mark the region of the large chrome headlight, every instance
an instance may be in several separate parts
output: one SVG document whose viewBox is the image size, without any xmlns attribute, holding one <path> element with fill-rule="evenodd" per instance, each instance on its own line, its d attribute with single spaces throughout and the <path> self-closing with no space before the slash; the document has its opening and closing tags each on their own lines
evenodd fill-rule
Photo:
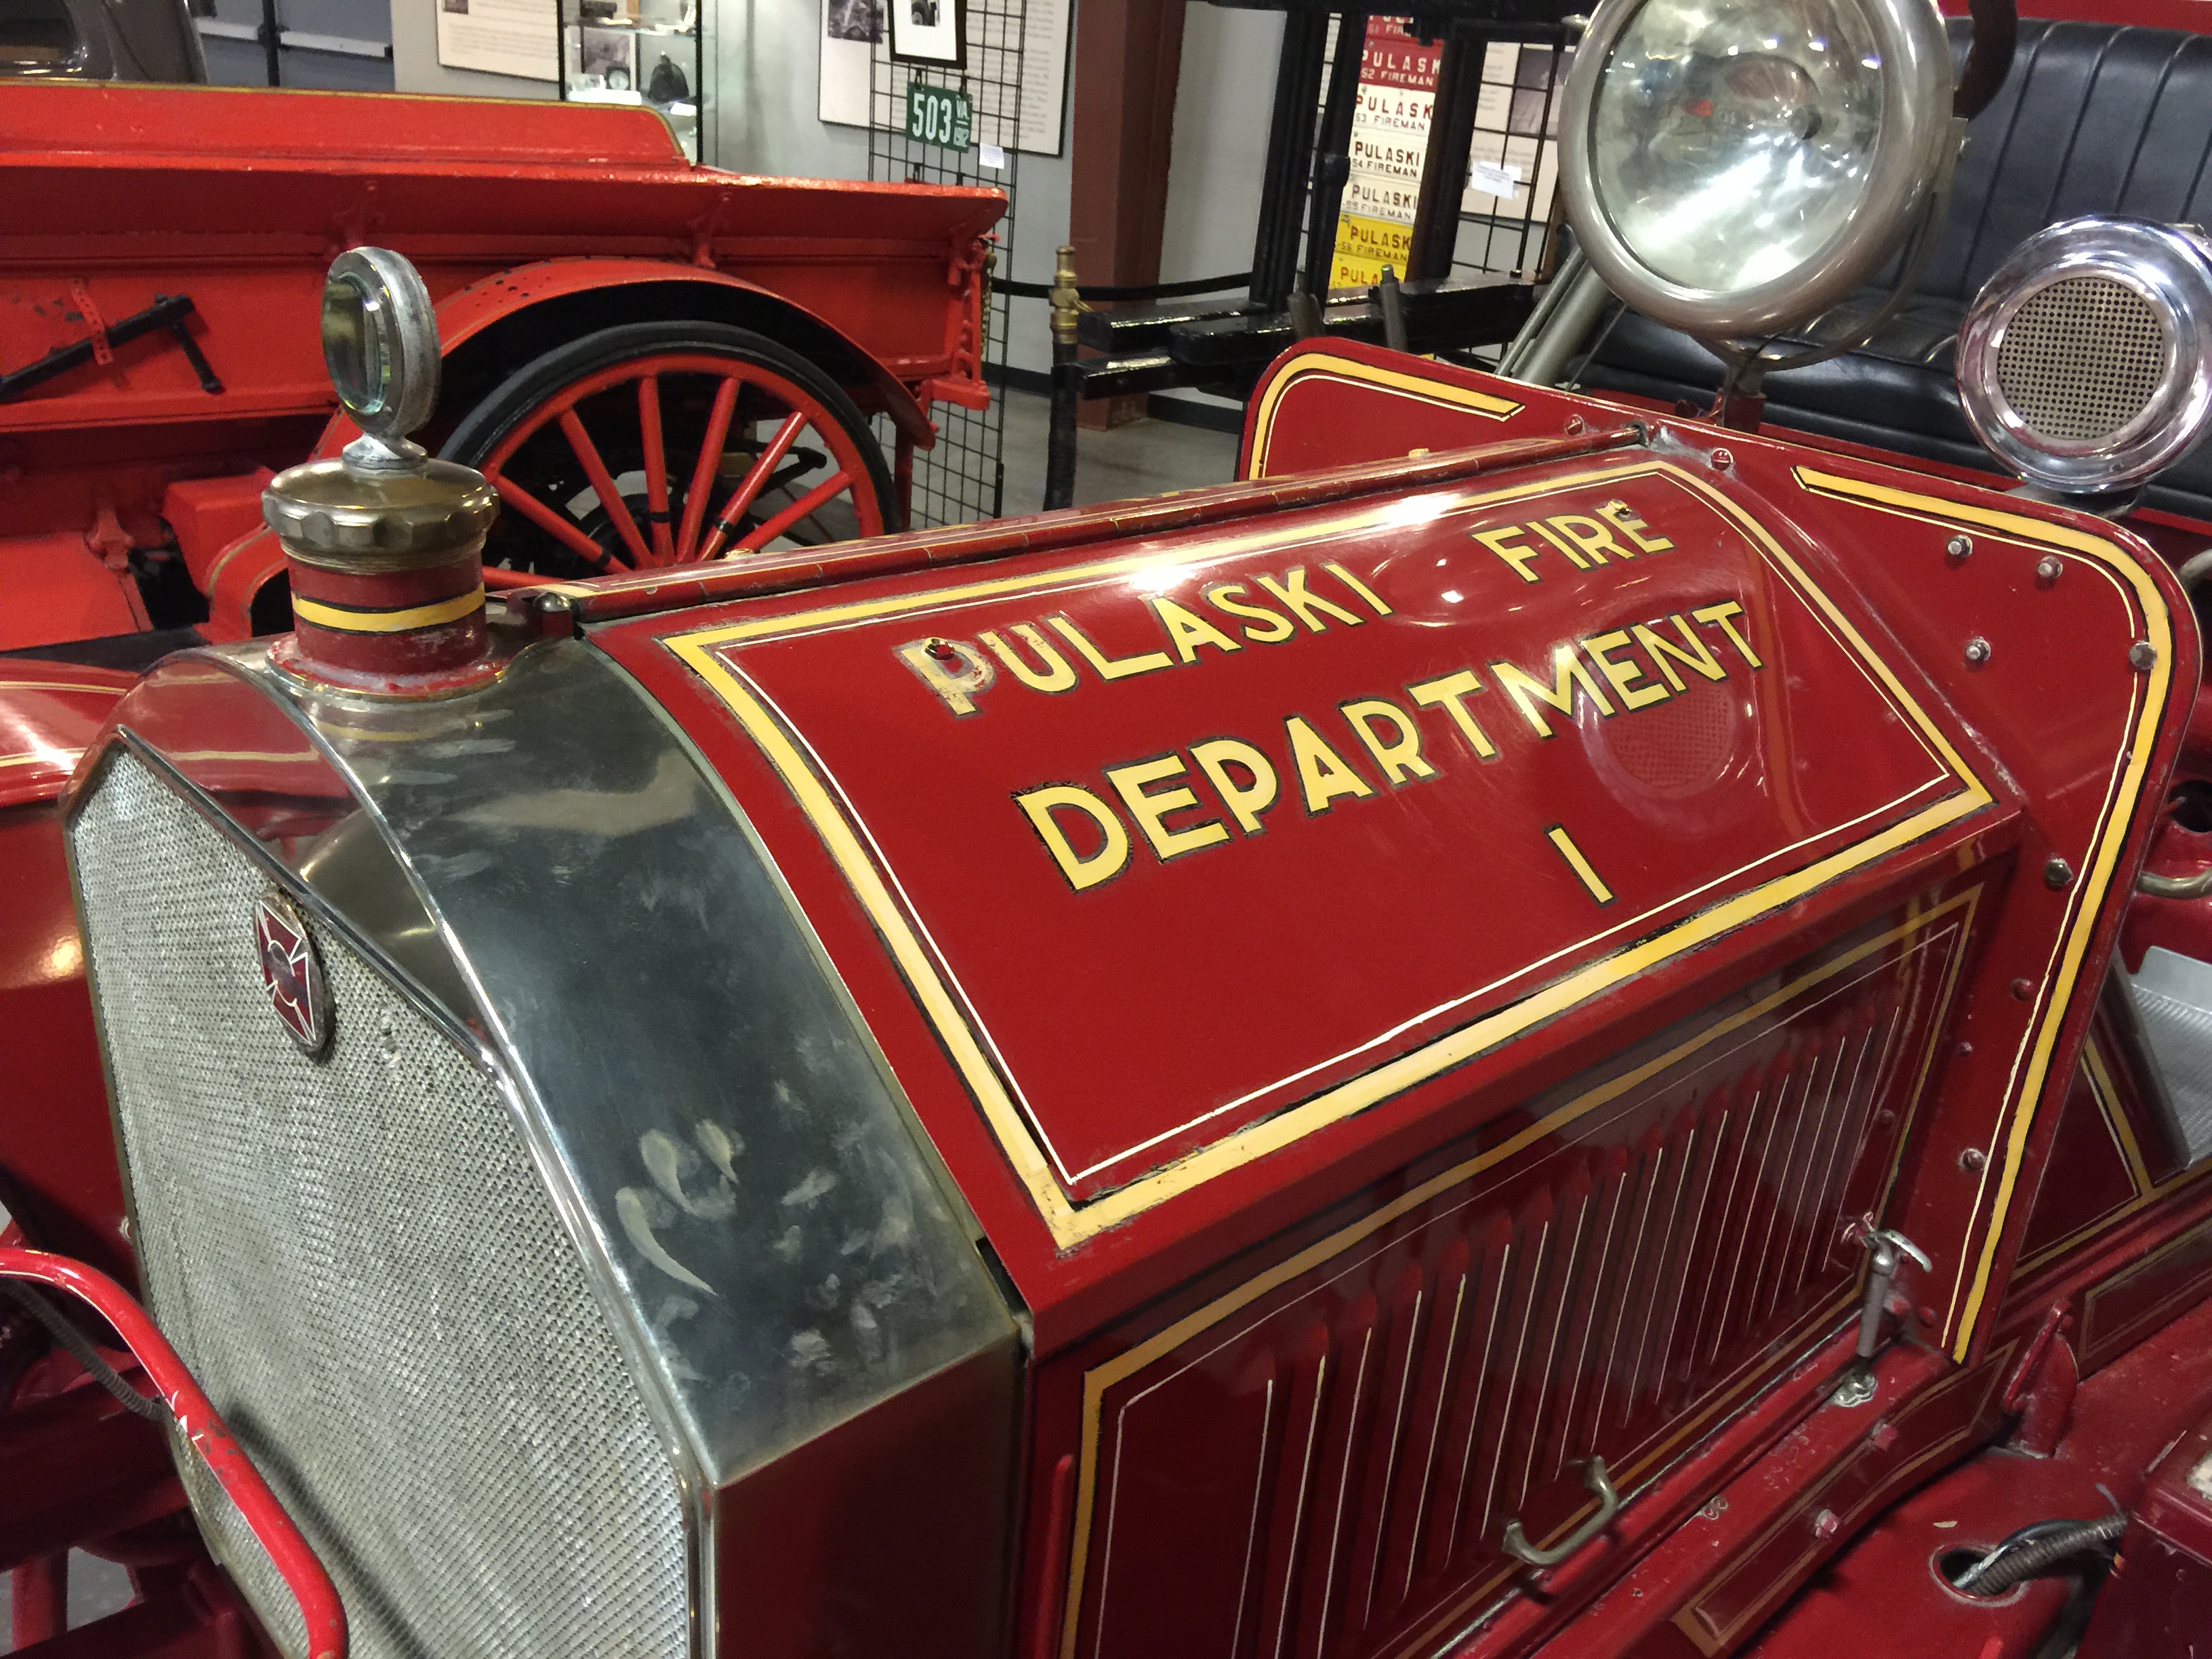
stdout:
<svg viewBox="0 0 2212 1659">
<path fill-rule="evenodd" d="M 1815 314 L 1868 280 L 1907 235 L 1950 141 L 1951 64 L 1941 20 L 1929 0 L 1606 0 L 1595 14 L 1566 82 L 1561 127 L 1562 175 L 1567 210 L 1583 254 L 1617 295 L 1654 319 L 1707 339 L 1768 334 Z"/>
<path fill-rule="evenodd" d="M 2033 482 L 2073 495 L 2131 489 L 2188 453 L 2212 425 L 2212 245 L 2195 228 L 2106 217 L 2083 217 L 2049 227 L 2026 240 L 1990 279 L 1969 311 L 1960 333 L 1956 370 L 1962 408 L 1977 434 L 2002 462 Z"/>
</svg>

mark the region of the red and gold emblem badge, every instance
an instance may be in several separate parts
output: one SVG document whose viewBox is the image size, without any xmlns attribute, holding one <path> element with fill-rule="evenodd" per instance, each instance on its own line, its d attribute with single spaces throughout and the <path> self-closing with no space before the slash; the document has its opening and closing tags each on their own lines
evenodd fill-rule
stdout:
<svg viewBox="0 0 2212 1659">
<path fill-rule="evenodd" d="M 255 934 L 264 988 L 276 1015 L 296 1044 L 310 1058 L 319 1058 L 327 1048 L 331 1033 L 331 1006 L 326 983 L 316 949 L 299 908 L 288 896 L 272 889 L 259 900 L 255 918 Z"/>
</svg>

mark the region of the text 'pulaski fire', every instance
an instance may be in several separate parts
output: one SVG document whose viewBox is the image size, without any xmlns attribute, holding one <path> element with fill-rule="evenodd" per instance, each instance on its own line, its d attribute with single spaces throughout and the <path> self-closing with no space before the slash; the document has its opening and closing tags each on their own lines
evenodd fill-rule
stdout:
<svg viewBox="0 0 2212 1659">
<path fill-rule="evenodd" d="M 1069 885 L 1080 892 L 1126 871 L 1139 843 L 1163 862 L 1263 833 L 1287 809 L 1308 818 L 1437 777 L 1445 767 L 1503 762 L 1515 744 L 1552 739 L 1557 719 L 1607 718 L 1650 708 L 1706 683 L 1763 668 L 1743 599 L 1715 595 L 1712 600 L 1553 646 L 1547 661 L 1488 660 L 1350 698 L 1328 712 L 1287 712 L 1276 730 L 1247 736 L 1214 736 L 1100 768 L 1102 782 L 1055 779 L 1012 796 Z M 1158 593 L 1135 602 L 1144 615 L 1109 641 L 1059 612 L 957 639 L 931 635 L 896 647 L 899 657 L 957 719 L 984 714 L 987 696 L 1004 684 L 1048 696 L 1229 659 L 1249 649 L 1289 646 L 1334 630 L 1402 623 L 1386 594 L 1340 563 L 1328 560 L 1203 586 L 1193 605 Z M 1674 543 L 1617 500 L 1586 514 L 1561 514 L 1469 533 L 1526 584 L 1666 553 Z M 1600 904 L 1613 896 L 1561 828 L 1543 831 Z"/>
</svg>

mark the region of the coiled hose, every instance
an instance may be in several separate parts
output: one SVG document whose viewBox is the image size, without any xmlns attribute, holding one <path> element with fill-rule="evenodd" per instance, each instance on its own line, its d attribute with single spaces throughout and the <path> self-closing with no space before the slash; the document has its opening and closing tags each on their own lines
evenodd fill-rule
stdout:
<svg viewBox="0 0 2212 1659">
<path fill-rule="evenodd" d="M 1987 1597 L 1997 1596 L 2026 1580 L 2047 1575 L 2054 1565 L 2081 1553 L 2106 1550 L 2117 1544 L 2126 1527 L 2127 1516 L 2117 1513 L 2090 1521 L 2048 1521 L 2024 1528 L 2008 1537 L 1958 1577 L 1954 1586 L 1962 1593 Z"/>
</svg>

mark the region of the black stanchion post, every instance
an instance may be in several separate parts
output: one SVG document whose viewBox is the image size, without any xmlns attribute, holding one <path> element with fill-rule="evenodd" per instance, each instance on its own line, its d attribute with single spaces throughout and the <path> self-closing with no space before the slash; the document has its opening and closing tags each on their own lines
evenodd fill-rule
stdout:
<svg viewBox="0 0 2212 1659">
<path fill-rule="evenodd" d="M 263 0 L 261 23 L 258 35 L 264 49 L 267 86 L 276 87 L 282 83 L 281 65 L 282 32 L 278 16 L 277 0 Z"/>
<path fill-rule="evenodd" d="M 1082 308 L 1071 244 L 1059 248 L 1054 283 L 1048 295 L 1053 347 L 1052 388 L 1043 506 L 1048 511 L 1073 506 L 1077 456 L 1077 416 L 1081 386 L 1077 364 L 1079 319 Z"/>
</svg>

